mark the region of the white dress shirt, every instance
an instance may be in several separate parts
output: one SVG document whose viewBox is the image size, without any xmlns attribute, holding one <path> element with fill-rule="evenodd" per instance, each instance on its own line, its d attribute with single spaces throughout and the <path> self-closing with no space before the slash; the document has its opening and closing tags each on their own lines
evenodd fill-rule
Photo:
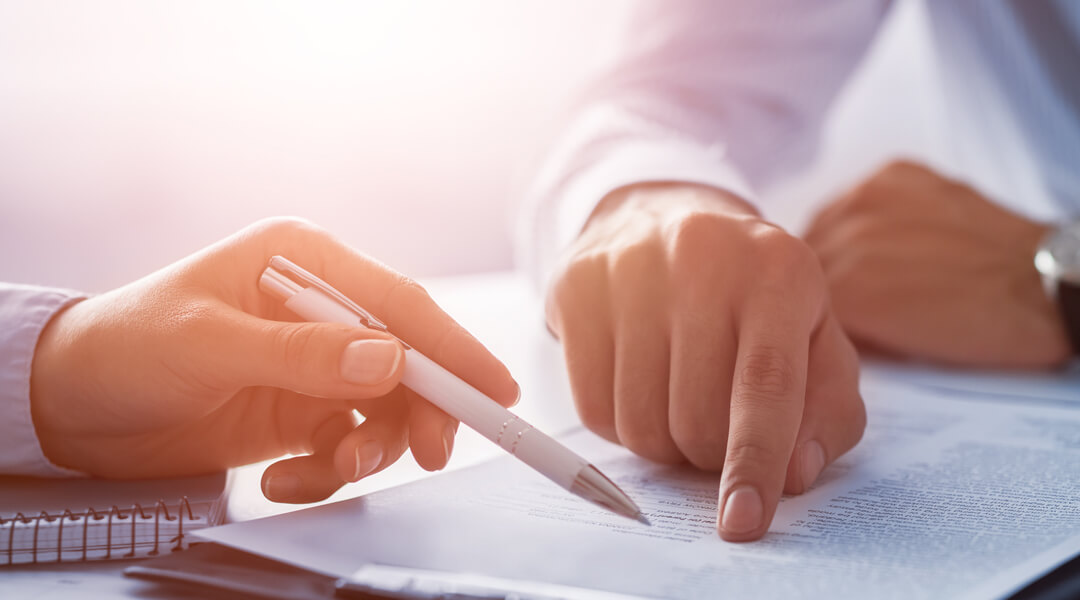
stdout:
<svg viewBox="0 0 1080 600">
<path fill-rule="evenodd" d="M 816 147 L 826 111 L 876 36 L 890 5 L 889 0 L 667 0 L 641 3 L 625 31 L 613 66 L 589 89 L 538 178 L 525 221 L 530 244 L 522 258 L 544 284 L 556 255 L 577 236 L 596 204 L 611 191 L 637 182 L 682 181 L 712 185 L 757 202 L 754 191 L 805 163 Z M 1064 215 L 1080 215 L 1080 110 L 1061 89 L 1060 72 L 1074 83 L 1080 75 L 1075 56 L 1067 62 L 1080 36 L 1080 2 L 1045 0 L 934 0 L 924 3 L 950 128 L 958 151 L 978 154 L 996 170 L 1019 172 L 1018 157 L 1030 162 L 1042 187 Z M 1051 68 L 1038 46 L 1042 33 L 1033 37 L 1016 11 L 1048 6 L 1055 6 L 1062 36 L 1049 45 L 1064 48 L 1065 67 Z"/>
<path fill-rule="evenodd" d="M 0 474 L 46 476 L 70 476 L 78 473 L 53 465 L 43 454 L 31 416 L 30 393 L 30 378 L 34 352 L 40 335 L 45 326 L 58 311 L 85 296 L 71 291 L 4 283 L 0 283 Z"/>
</svg>

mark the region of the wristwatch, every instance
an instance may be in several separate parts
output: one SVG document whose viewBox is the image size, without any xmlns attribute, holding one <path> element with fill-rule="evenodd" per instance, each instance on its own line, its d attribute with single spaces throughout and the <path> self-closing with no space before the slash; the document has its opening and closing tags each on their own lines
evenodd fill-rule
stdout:
<svg viewBox="0 0 1080 600">
<path fill-rule="evenodd" d="M 1075 221 L 1055 228 L 1042 240 L 1035 257 L 1035 266 L 1040 273 L 1047 295 L 1058 304 L 1064 318 L 1067 334 L 1075 354 L 1080 354 L 1080 221 Z"/>
</svg>

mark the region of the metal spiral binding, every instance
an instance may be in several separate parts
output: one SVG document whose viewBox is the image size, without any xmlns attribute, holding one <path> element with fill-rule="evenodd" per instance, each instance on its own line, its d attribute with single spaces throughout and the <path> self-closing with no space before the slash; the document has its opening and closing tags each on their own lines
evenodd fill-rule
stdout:
<svg viewBox="0 0 1080 600">
<path fill-rule="evenodd" d="M 131 520 L 130 550 L 121 557 L 130 558 L 136 556 L 137 540 L 137 525 L 140 519 L 144 522 L 152 518 L 154 527 L 154 544 L 148 555 L 158 555 L 162 544 L 160 537 L 160 522 L 177 522 L 177 535 L 164 542 L 171 545 L 171 551 L 183 550 L 185 513 L 188 521 L 197 521 L 188 499 L 185 495 L 176 506 L 176 515 L 170 513 L 169 506 L 160 498 L 155 504 L 152 517 L 139 503 L 135 503 L 128 509 L 120 509 L 116 504 L 107 511 L 98 511 L 89 506 L 83 514 L 76 514 L 67 509 L 61 514 L 53 514 L 43 511 L 32 517 L 19 513 L 7 520 L 0 515 L 0 527 L 8 526 L 7 565 L 14 564 L 15 549 L 14 545 L 16 524 L 33 525 L 31 565 L 39 563 L 39 532 L 42 523 L 52 523 L 59 520 L 56 529 L 57 552 L 54 562 L 61 562 L 64 551 L 76 551 L 77 547 L 63 548 L 64 519 L 68 520 L 69 525 L 81 523 L 82 528 L 81 561 L 87 561 L 89 544 L 88 533 L 90 523 L 105 521 L 106 541 L 104 560 L 113 557 L 113 521 Z"/>
</svg>

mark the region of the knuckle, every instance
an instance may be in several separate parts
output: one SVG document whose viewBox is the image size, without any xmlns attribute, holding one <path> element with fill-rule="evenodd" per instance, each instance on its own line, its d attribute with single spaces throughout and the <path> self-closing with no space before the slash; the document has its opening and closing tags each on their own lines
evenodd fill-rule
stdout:
<svg viewBox="0 0 1080 600">
<path fill-rule="evenodd" d="M 936 180 L 943 180 L 936 173 L 923 164 L 907 159 L 896 159 L 885 164 L 872 175 L 868 183 L 879 191 L 891 189 L 911 184 L 912 182 L 925 183 Z"/>
<path fill-rule="evenodd" d="M 654 274 L 658 269 L 661 258 L 658 252 L 656 252 L 649 240 L 639 240 L 621 248 L 611 257 L 609 268 L 613 285 L 623 284 L 636 285 L 642 282 L 654 280 Z"/>
<path fill-rule="evenodd" d="M 544 316 L 545 324 L 550 334 L 558 339 L 562 340 L 565 336 L 564 330 L 565 312 L 566 308 L 564 306 L 565 302 L 555 295 L 554 290 L 546 296 L 544 303 Z"/>
<path fill-rule="evenodd" d="M 894 201 L 898 188 L 915 180 L 921 180 L 932 175 L 931 171 L 924 166 L 911 160 L 905 159 L 895 159 L 886 163 L 873 172 L 870 177 L 857 185 L 852 192 L 849 205 L 853 211 L 870 210 Z M 918 197 L 909 197 L 905 200 L 916 200 Z"/>
<path fill-rule="evenodd" d="M 410 305 L 415 302 L 426 302 L 432 300 L 426 289 L 420 284 L 414 280 L 402 274 L 394 274 L 395 280 L 390 290 L 387 294 L 388 300 L 392 302 L 403 302 Z"/>
<path fill-rule="evenodd" d="M 856 185 L 846 199 L 844 208 L 845 216 L 850 217 L 856 214 L 870 212 L 876 204 L 877 200 L 881 198 L 884 190 L 887 186 L 879 176 L 865 181 L 861 182 Z"/>
<path fill-rule="evenodd" d="M 824 289 L 824 274 L 816 254 L 809 245 L 776 225 L 766 222 L 758 222 L 748 225 L 740 222 L 737 229 L 730 232 L 712 230 L 708 236 L 712 241 L 693 244 L 694 252 L 682 252 L 681 258 L 677 247 L 671 271 L 672 279 L 680 282 L 679 294 L 693 298 L 712 298 L 714 305 L 717 288 L 733 278 L 751 277 L 752 287 L 768 292 L 772 290 L 786 297 L 794 286 L 805 292 Z M 739 263 L 715 260 L 723 254 L 739 256 Z"/>
<path fill-rule="evenodd" d="M 288 216 L 277 216 L 263 219 L 255 223 L 252 228 L 256 235 L 277 241 L 292 239 L 314 232 L 321 231 L 319 227 L 309 220 L 300 217 Z"/>
<path fill-rule="evenodd" d="M 316 342 L 313 328 L 298 323 L 278 328 L 273 338 L 273 343 L 277 350 L 276 355 L 282 359 L 281 368 L 286 372 L 305 372 L 311 364 L 316 364 L 324 362 L 313 360 L 314 353 L 319 353 L 321 345 Z"/>
<path fill-rule="evenodd" d="M 591 314 L 598 307 L 604 306 L 607 301 L 606 258 L 598 255 L 577 259 L 566 265 L 552 280 L 545 298 L 545 314 L 549 328 L 561 337 L 565 334 L 562 327 L 568 319 L 581 322 L 580 317 Z"/>
<path fill-rule="evenodd" d="M 780 227 L 772 223 L 762 221 L 753 224 L 749 231 L 749 236 L 755 245 L 758 252 L 783 252 L 788 249 L 793 241 L 798 241 Z"/>
<path fill-rule="evenodd" d="M 431 305 L 433 301 L 426 289 L 414 280 L 404 275 L 394 274 L 395 279 L 385 297 L 376 310 L 376 317 L 384 316 L 391 322 L 407 319 L 421 313 L 427 307 Z"/>
<path fill-rule="evenodd" d="M 755 229 L 752 233 L 755 244 L 755 253 L 762 271 L 773 279 L 784 283 L 786 288 L 794 281 L 803 281 L 810 277 L 821 276 L 821 268 L 819 260 L 811 247 L 801 240 L 775 226 L 766 224 Z"/>
<path fill-rule="evenodd" d="M 738 405 L 782 402 L 796 390 L 796 371 L 790 360 L 777 350 L 769 348 L 759 348 L 748 353 L 743 359 L 743 363 L 738 373 L 732 403 Z"/>
<path fill-rule="evenodd" d="M 671 242 L 673 256 L 677 263 L 687 261 L 693 263 L 709 258 L 715 251 L 718 241 L 723 239 L 722 233 L 725 227 L 722 217 L 713 214 L 700 212 L 691 214 L 668 225 L 667 237 Z"/>
<path fill-rule="evenodd" d="M 727 453 L 727 458 L 732 468 L 737 468 L 743 473 L 755 477 L 767 476 L 768 469 L 776 465 L 787 465 L 788 457 L 782 455 L 777 450 L 757 441 L 756 437 L 745 436 L 748 439 L 732 440 Z"/>
<path fill-rule="evenodd" d="M 580 257 L 568 262 L 553 280 L 550 295 L 559 304 L 572 304 L 577 297 L 590 295 L 589 291 L 603 281 L 605 270 L 605 260 L 597 255 Z"/>
<path fill-rule="evenodd" d="M 909 159 L 903 158 L 898 158 L 888 161 L 878 169 L 874 176 L 876 178 L 893 179 L 910 177 L 914 175 L 921 175 L 926 173 L 927 169 L 921 164 Z"/>
<path fill-rule="evenodd" d="M 574 284 L 574 267 L 568 265 L 568 267 L 556 273 L 552 278 L 547 290 L 546 297 L 546 304 L 549 314 L 555 314 L 557 311 L 551 309 L 561 309 L 572 302 L 576 288 Z"/>
<path fill-rule="evenodd" d="M 454 358 L 454 354 L 460 352 L 463 346 L 463 342 L 466 342 L 470 337 L 467 331 L 458 323 L 453 322 L 446 325 L 443 330 L 435 338 L 431 351 L 433 356 L 437 362 L 444 363 Z"/>
</svg>

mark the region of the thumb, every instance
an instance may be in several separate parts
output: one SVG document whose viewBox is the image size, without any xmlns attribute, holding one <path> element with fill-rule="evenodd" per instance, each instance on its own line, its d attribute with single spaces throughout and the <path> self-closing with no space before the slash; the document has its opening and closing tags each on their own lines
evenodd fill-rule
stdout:
<svg viewBox="0 0 1080 600">
<path fill-rule="evenodd" d="M 365 399 L 386 395 L 397 385 L 403 372 L 404 352 L 401 343 L 387 333 L 339 324 L 288 322 L 265 320 L 237 311 L 220 348 L 215 367 L 223 376 L 242 386 L 269 386 L 291 390 L 305 395 L 346 399 Z"/>
</svg>

